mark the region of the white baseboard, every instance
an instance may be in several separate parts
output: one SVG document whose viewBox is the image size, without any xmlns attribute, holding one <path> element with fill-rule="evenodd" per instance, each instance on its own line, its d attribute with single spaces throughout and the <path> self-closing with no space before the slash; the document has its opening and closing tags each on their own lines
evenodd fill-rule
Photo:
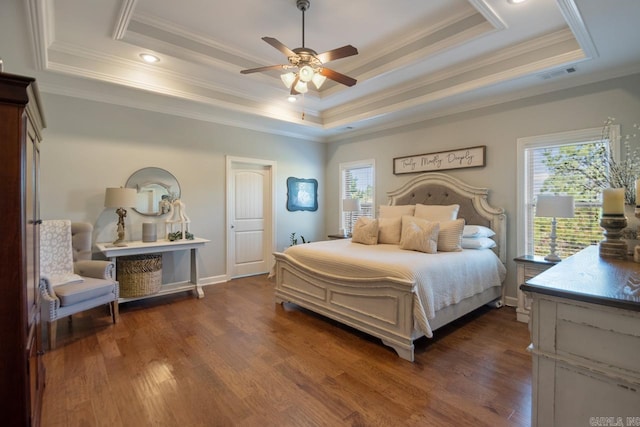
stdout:
<svg viewBox="0 0 640 427">
<path fill-rule="evenodd" d="M 513 307 L 517 307 L 517 301 L 518 301 L 516 297 L 511 297 L 507 296 L 504 300 L 506 306 Z"/>
<path fill-rule="evenodd" d="M 205 278 L 201 278 L 197 281 L 202 287 L 207 286 L 214 285 L 227 282 L 229 278 L 225 275 L 219 275 L 217 276 L 213 276 Z"/>
</svg>

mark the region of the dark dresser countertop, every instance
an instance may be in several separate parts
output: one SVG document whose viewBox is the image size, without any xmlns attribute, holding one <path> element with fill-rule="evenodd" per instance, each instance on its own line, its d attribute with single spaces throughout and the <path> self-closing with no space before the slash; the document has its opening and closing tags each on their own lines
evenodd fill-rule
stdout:
<svg viewBox="0 0 640 427">
<path fill-rule="evenodd" d="M 635 311 L 640 311 L 640 263 L 636 263 L 632 259 L 622 260 L 600 257 L 598 246 L 592 245 L 552 267 L 523 284 L 521 290 L 529 292 L 542 294 Z"/>
</svg>

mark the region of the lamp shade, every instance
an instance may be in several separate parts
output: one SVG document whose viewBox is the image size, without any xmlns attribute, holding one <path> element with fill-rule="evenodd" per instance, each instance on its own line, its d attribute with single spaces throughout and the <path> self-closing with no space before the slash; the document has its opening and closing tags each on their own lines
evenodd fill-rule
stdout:
<svg viewBox="0 0 640 427">
<path fill-rule="evenodd" d="M 536 210 L 536 217 L 574 218 L 574 203 L 573 196 L 547 195 L 540 195 L 537 197 Z"/>
<path fill-rule="evenodd" d="M 108 208 L 132 207 L 136 206 L 137 198 L 137 193 L 136 189 L 132 188 L 124 188 L 120 187 L 118 188 L 107 188 L 105 194 L 105 199 L 104 206 Z"/>
<path fill-rule="evenodd" d="M 355 211 L 359 211 L 361 207 L 360 204 L 360 199 L 356 199 L 347 198 L 343 199 L 343 211 L 351 212 Z"/>
</svg>

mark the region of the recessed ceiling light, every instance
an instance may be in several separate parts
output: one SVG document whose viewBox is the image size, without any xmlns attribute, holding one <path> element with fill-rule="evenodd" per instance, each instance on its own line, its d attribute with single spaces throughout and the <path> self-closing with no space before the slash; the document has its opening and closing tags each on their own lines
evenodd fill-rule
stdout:
<svg viewBox="0 0 640 427">
<path fill-rule="evenodd" d="M 160 61 L 160 58 L 152 54 L 147 53 L 143 53 L 139 55 L 145 62 L 150 63 L 155 63 Z"/>
<path fill-rule="evenodd" d="M 287 96 L 289 97 L 287 98 L 289 102 L 293 102 L 292 103 L 297 101 L 297 100 L 296 96 L 293 95 L 289 95 L 291 96 Z"/>
<path fill-rule="evenodd" d="M 517 4 L 525 2 L 527 0 L 507 0 L 507 2 L 513 4 Z"/>
</svg>

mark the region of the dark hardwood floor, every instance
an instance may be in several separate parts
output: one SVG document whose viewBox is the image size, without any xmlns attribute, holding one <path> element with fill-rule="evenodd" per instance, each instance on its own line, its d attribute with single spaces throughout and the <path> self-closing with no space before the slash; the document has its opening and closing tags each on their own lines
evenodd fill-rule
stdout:
<svg viewBox="0 0 640 427">
<path fill-rule="evenodd" d="M 120 321 L 114 326 L 104 308 L 98 308 L 74 317 L 70 329 L 66 321 L 58 321 L 58 348 L 44 355 L 47 372 L 42 419 L 44 426 L 446 426 L 451 425 L 528 426 L 530 422 L 531 380 L 531 359 L 526 350 L 529 340 L 527 325 L 516 322 L 514 308 L 481 309 L 435 332 L 435 338 L 416 341 L 416 361 L 410 364 L 376 339 L 290 304 L 276 305 L 273 299 L 273 283 L 260 275 L 205 288 L 205 298 L 198 300 L 187 293 L 120 305 Z"/>
</svg>

